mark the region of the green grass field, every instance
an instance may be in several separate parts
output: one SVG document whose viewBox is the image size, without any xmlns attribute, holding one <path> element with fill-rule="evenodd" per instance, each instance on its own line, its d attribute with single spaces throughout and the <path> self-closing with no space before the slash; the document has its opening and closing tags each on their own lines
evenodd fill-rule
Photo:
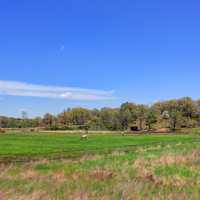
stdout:
<svg viewBox="0 0 200 200">
<path fill-rule="evenodd" d="M 7 200 L 88 200 L 126 200 L 161 199 L 200 200 L 200 136 L 192 135 L 136 135 L 122 136 L 118 134 L 100 135 L 90 134 L 88 140 L 84 141 L 80 140 L 80 135 L 53 134 L 33 133 L 10 133 L 0 135 L 0 200 Z M 17 161 L 28 161 L 26 162 L 15 162 Z"/>
<path fill-rule="evenodd" d="M 115 149 L 128 149 L 133 148 L 139 146 L 151 145 L 159 143 L 164 145 L 166 144 L 180 142 L 195 142 L 200 141 L 200 138 L 198 137 L 187 135 L 138 135 L 136 136 L 132 135 L 122 136 L 118 134 L 114 135 L 96 135 L 90 134 L 88 140 L 83 141 L 80 139 L 80 135 L 52 134 L 23 133 L 23 134 L 16 133 L 14 134 L 8 134 L 0 135 L 0 159 L 23 159 L 55 157 L 59 157 L 63 156 L 67 158 L 68 157 L 76 157 L 88 153 L 95 153 L 103 151 L 111 151 Z"/>
</svg>

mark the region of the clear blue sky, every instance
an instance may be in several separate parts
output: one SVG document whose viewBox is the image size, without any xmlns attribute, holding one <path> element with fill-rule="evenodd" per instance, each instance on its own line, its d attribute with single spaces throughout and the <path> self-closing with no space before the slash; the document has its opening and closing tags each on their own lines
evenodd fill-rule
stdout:
<svg viewBox="0 0 200 200">
<path fill-rule="evenodd" d="M 126 101 L 141 103 L 151 103 L 157 100 L 190 96 L 195 99 L 199 98 L 200 84 L 200 2 L 196 0 L 171 0 L 165 1 L 155 0 L 28 0 L 0 0 L 0 81 L 2 81 L 0 89 L 0 115 L 20 115 L 21 110 L 26 110 L 30 116 L 41 115 L 48 111 L 57 113 L 68 107 L 82 106 L 91 108 L 109 106 L 115 107 Z M 88 100 L 79 96 L 81 98 L 56 98 L 63 96 L 63 92 L 54 98 L 48 97 L 49 94 L 44 97 L 40 97 L 41 92 L 31 95 L 35 87 L 39 88 L 45 86 L 47 90 L 55 90 L 55 86 L 61 86 L 65 96 L 74 95 L 73 88 L 100 90 L 113 98 L 92 98 Z M 72 94 L 67 91 L 66 87 L 72 87 Z M 14 86 L 22 84 L 23 89 Z M 29 92 L 21 94 L 25 88 Z"/>
</svg>

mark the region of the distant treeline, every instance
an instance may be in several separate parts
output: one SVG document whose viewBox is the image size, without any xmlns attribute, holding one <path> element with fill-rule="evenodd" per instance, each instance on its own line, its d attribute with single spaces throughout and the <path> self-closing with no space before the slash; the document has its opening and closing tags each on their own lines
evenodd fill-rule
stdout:
<svg viewBox="0 0 200 200">
<path fill-rule="evenodd" d="M 188 97 L 183 98 L 157 102 L 152 105 L 137 104 L 128 102 L 123 104 L 118 108 L 87 109 L 79 107 L 65 110 L 61 113 L 56 116 L 49 113 L 45 114 L 43 117 L 39 117 L 30 119 L 27 117 L 26 113 L 23 113 L 23 117 L 20 118 L 0 117 L 0 128 L 16 128 L 39 127 L 43 127 L 47 129 L 54 130 L 75 130 L 79 129 L 98 130 L 126 130 L 132 127 L 137 127 L 141 130 L 145 129 L 162 128 L 166 128 L 175 129 L 183 127 L 187 127 L 187 128 L 200 126 L 200 100 L 195 101 Z"/>
</svg>

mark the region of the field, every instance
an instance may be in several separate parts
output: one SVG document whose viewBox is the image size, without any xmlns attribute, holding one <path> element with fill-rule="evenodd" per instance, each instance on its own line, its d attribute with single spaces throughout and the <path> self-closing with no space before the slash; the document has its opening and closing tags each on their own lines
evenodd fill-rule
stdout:
<svg viewBox="0 0 200 200">
<path fill-rule="evenodd" d="M 119 134 L 90 134 L 87 140 L 81 140 L 79 134 L 45 133 L 10 133 L 0 135 L 0 200 L 61 200 L 94 200 L 113 200 L 162 199 L 192 199 L 196 200 L 200 199 L 200 136 L 190 134 L 186 135 L 131 135 L 123 136 Z"/>
</svg>

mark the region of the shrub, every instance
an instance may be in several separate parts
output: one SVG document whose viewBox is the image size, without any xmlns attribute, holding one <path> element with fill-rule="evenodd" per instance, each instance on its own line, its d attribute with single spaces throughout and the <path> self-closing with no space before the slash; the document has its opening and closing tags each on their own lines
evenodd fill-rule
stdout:
<svg viewBox="0 0 200 200">
<path fill-rule="evenodd" d="M 4 129 L 0 128 L 0 133 L 5 133 L 7 131 Z"/>
</svg>

